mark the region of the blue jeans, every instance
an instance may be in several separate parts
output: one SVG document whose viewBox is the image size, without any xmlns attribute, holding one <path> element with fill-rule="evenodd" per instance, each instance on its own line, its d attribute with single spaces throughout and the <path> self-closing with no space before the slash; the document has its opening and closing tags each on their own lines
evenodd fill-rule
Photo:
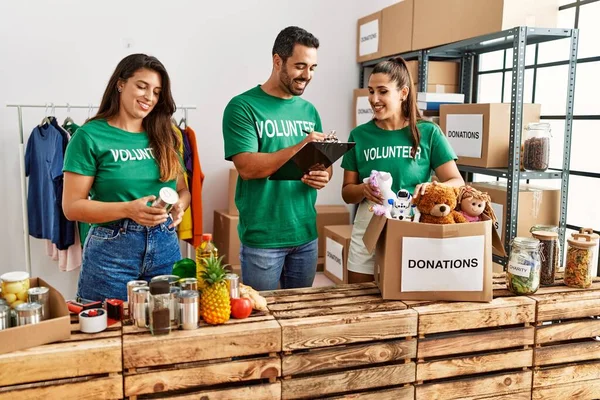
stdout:
<svg viewBox="0 0 600 400">
<path fill-rule="evenodd" d="M 108 298 L 127 300 L 127 282 L 139 279 L 149 281 L 153 277 L 158 275 L 171 274 L 174 263 L 181 259 L 178 237 L 175 228 L 169 230 L 168 225 L 173 221 L 169 218 L 165 223 L 149 228 L 127 219 L 109 226 L 95 226 L 91 228 L 84 244 L 82 266 L 79 278 L 77 297 L 88 300 L 102 301 Z"/>
<path fill-rule="evenodd" d="M 259 291 L 277 289 L 279 282 L 282 289 L 308 287 L 312 286 L 316 271 L 317 261 L 317 239 L 301 246 L 273 249 L 264 249 L 252 248 L 241 244 L 240 257 L 243 283 L 250 286 Z"/>
</svg>

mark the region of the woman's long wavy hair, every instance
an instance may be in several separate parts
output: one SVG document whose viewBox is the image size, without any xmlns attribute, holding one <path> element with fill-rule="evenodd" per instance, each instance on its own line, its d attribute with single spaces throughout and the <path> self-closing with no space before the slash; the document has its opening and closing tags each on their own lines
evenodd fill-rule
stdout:
<svg viewBox="0 0 600 400">
<path fill-rule="evenodd" d="M 413 141 L 413 145 L 411 151 L 411 157 L 416 158 L 421 136 L 416 123 L 422 119 L 421 114 L 417 107 L 416 96 L 414 90 L 414 84 L 405 60 L 400 57 L 396 57 L 389 60 L 378 63 L 373 69 L 372 74 L 381 73 L 388 75 L 391 81 L 396 83 L 397 89 L 401 90 L 404 86 L 408 87 L 409 91 L 407 99 L 403 101 L 401 111 L 403 116 L 409 123 Z"/>
<path fill-rule="evenodd" d="M 119 81 L 127 81 L 137 71 L 141 69 L 147 69 L 157 72 L 161 77 L 161 90 L 158 101 L 149 115 L 144 118 L 142 124 L 149 137 L 149 142 L 160 171 L 160 180 L 164 182 L 176 179 L 182 169 L 178 153 L 181 140 L 173 129 L 171 119 L 176 110 L 176 106 L 172 96 L 169 76 L 164 66 L 157 58 L 143 54 L 133 54 L 124 58 L 117 66 L 109 81 L 103 96 L 98 112 L 90 120 L 104 119 L 108 120 L 119 114 L 120 106 L 120 95 L 117 85 Z"/>
</svg>

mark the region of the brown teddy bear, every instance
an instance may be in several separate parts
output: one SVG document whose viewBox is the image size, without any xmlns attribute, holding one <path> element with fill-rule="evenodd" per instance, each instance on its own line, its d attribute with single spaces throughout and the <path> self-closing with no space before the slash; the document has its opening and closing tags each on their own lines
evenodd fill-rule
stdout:
<svg viewBox="0 0 600 400">
<path fill-rule="evenodd" d="M 467 221 L 463 215 L 455 210 L 457 203 L 458 189 L 435 182 L 427 186 L 425 194 L 421 196 L 418 192 L 412 200 L 420 212 L 420 222 L 435 224 L 443 224 L 466 223 Z"/>
</svg>

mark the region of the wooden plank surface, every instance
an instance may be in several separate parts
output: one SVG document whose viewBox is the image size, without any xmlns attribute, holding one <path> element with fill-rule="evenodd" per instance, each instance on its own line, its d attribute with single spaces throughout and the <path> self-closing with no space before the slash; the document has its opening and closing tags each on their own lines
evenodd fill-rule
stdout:
<svg viewBox="0 0 600 400">
<path fill-rule="evenodd" d="M 347 314 L 363 312 L 376 312 L 402 310 L 408 308 L 402 302 L 396 301 L 385 302 L 379 301 L 370 302 L 344 305 L 324 307 L 319 307 L 307 308 L 283 311 L 272 311 L 272 314 L 278 319 L 285 319 L 311 317 L 338 314 Z"/>
<path fill-rule="evenodd" d="M 555 323 L 549 325 L 544 325 L 536 327 L 536 344 L 544 344 L 553 342 L 573 340 L 587 338 L 591 338 L 596 336 L 600 336 L 600 319 L 585 319 Z"/>
<path fill-rule="evenodd" d="M 546 346 L 535 349 L 534 362 L 534 366 L 540 366 L 560 364 L 582 361 L 595 360 L 600 360 L 600 341 L 595 341 L 590 339 L 589 341 L 557 345 Z"/>
<path fill-rule="evenodd" d="M 357 393 L 324 398 L 328 400 L 414 400 L 414 386 L 408 386 L 385 390 L 381 390 Z"/>
<path fill-rule="evenodd" d="M 569 383 L 580 382 L 582 386 L 587 384 L 586 381 L 600 381 L 600 361 L 596 362 L 573 364 L 562 366 L 538 369 L 533 372 L 533 387 L 538 388 L 554 386 Z"/>
<path fill-rule="evenodd" d="M 528 327 L 508 328 L 478 332 L 441 334 L 419 340 L 417 353 L 419 358 L 423 358 L 456 354 L 487 351 L 517 347 L 534 344 L 534 335 L 535 327 Z"/>
<path fill-rule="evenodd" d="M 531 385 L 532 371 L 522 371 L 471 378 L 456 380 L 440 383 L 434 383 L 416 386 L 416 400 L 441 400 L 470 399 L 470 400 L 487 398 L 492 399 L 497 399 L 504 395 L 506 399 L 513 399 L 513 393 L 527 392 L 529 396 L 531 393 Z"/>
<path fill-rule="evenodd" d="M 287 320 L 280 320 L 282 331 L 282 347 L 284 351 L 325 347 L 380 340 L 393 339 L 416 335 L 417 323 L 417 314 L 411 310 L 400 310 L 398 311 L 339 315 L 302 318 Z"/>
<path fill-rule="evenodd" d="M 274 298 L 269 298 L 270 303 L 267 307 L 271 307 L 276 304 L 295 302 L 301 302 L 325 300 L 338 299 L 342 299 L 350 297 L 356 297 L 381 294 L 379 290 L 376 286 L 375 288 L 354 290 L 338 291 L 322 292 L 311 294 L 302 294 L 285 296 Z"/>
<path fill-rule="evenodd" d="M 71 400 L 105 400 L 119 399 L 123 398 L 123 377 L 118 373 L 117 375 L 104 377 L 93 377 L 92 379 L 82 378 L 67 379 L 60 381 L 56 381 L 46 384 L 34 384 L 24 385 L 20 390 L 6 391 L 2 390 L 7 388 L 0 388 L 0 400 L 46 400 L 50 399 Z"/>
<path fill-rule="evenodd" d="M 521 350 L 507 351 L 489 354 L 459 357 L 430 361 L 421 362 L 417 363 L 417 381 L 428 381 L 446 378 L 508 370 L 526 367 L 531 367 L 533 362 L 533 349 Z"/>
<path fill-rule="evenodd" d="M 388 386 L 399 385 L 412 382 L 415 376 L 415 363 L 411 363 L 359 369 L 332 374 L 313 376 L 302 378 L 293 378 L 282 381 L 282 400 L 295 399 L 305 399 L 322 398 L 328 395 L 357 391 Z"/>
<path fill-rule="evenodd" d="M 203 328 L 187 331 L 176 331 L 164 336 L 153 336 L 148 333 L 124 335 L 123 340 L 123 361 L 125 369 L 208 360 L 218 358 L 236 357 L 263 354 L 281 351 L 281 328 L 275 320 L 238 324 L 230 324 Z"/>
<path fill-rule="evenodd" d="M 532 395 L 532 400 L 562 400 L 564 399 L 591 400 L 600 398 L 600 383 L 599 379 L 594 381 L 579 382 L 534 389 Z"/>
<path fill-rule="evenodd" d="M 379 294 L 375 295 L 369 295 L 353 297 L 346 297 L 330 299 L 325 298 L 325 299 L 306 301 L 288 302 L 283 302 L 269 305 L 268 307 L 271 312 L 303 309 L 321 307 L 330 307 L 334 306 L 358 304 L 362 303 L 375 302 L 380 303 L 384 302 Z M 403 305 L 401 302 L 388 302 L 391 303 L 396 303 Z"/>
<path fill-rule="evenodd" d="M 281 399 L 281 382 L 276 382 L 276 383 L 260 385 L 247 386 L 223 389 L 217 389 L 201 391 L 190 393 L 174 395 L 169 396 L 166 394 L 160 397 L 171 400 L 242 400 L 266 400 Z"/>
<path fill-rule="evenodd" d="M 124 375 L 125 396 L 135 396 L 179 390 L 188 389 L 201 386 L 206 386 L 279 377 L 281 373 L 281 359 L 278 356 L 274 357 L 208 364 L 194 367 L 153 370 L 147 372 Z"/>
<path fill-rule="evenodd" d="M 97 374 L 116 372 L 122 371 L 121 338 L 109 338 L 95 340 L 50 344 L 0 355 L 0 386 L 65 378 L 69 378 Z"/>
<path fill-rule="evenodd" d="M 525 297 L 496 298 L 491 303 L 473 303 L 469 302 L 443 303 L 421 306 L 412 308 L 419 314 L 419 324 L 418 331 L 419 335 L 491 327 L 535 322 L 535 301 Z"/>
<path fill-rule="evenodd" d="M 281 289 L 270 291 L 263 291 L 259 293 L 268 300 L 280 300 L 287 296 L 294 296 L 306 294 L 332 293 L 341 292 L 345 292 L 357 290 L 365 290 L 378 288 L 375 282 L 368 282 L 370 283 L 346 284 L 334 286 L 320 287 L 289 289 Z"/>
<path fill-rule="evenodd" d="M 417 339 L 411 340 L 398 340 L 372 343 L 361 345 L 343 346 L 322 350 L 315 350 L 308 352 L 302 352 L 289 355 L 283 355 L 282 362 L 282 375 L 286 376 L 318 372 L 360 366 L 369 366 L 374 364 L 397 361 L 416 357 Z"/>
<path fill-rule="evenodd" d="M 593 316 L 600 316 L 600 290 L 587 290 L 585 291 L 568 292 L 543 295 L 536 295 L 530 297 L 537 302 L 537 322 Z"/>
</svg>

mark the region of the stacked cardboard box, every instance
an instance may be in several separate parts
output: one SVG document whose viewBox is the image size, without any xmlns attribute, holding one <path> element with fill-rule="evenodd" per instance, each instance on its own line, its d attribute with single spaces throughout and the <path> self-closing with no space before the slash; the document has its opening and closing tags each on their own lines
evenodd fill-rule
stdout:
<svg viewBox="0 0 600 400">
<path fill-rule="evenodd" d="M 336 226 L 325 226 L 324 233 L 326 237 L 325 242 L 325 263 L 324 274 L 332 281 L 337 284 L 348 283 L 348 279 L 347 262 L 352 230 L 353 225 L 340 225 Z"/>
<path fill-rule="evenodd" d="M 325 257 L 325 244 L 326 240 L 325 227 L 332 225 L 348 225 L 350 222 L 350 215 L 346 205 L 316 205 L 317 217 L 318 245 L 318 257 Z"/>
<path fill-rule="evenodd" d="M 237 228 L 240 216 L 228 214 L 228 210 L 214 210 L 213 233 L 213 241 L 218 250 L 220 256 L 224 256 L 223 261 L 235 268 L 240 265 L 240 260 L 239 256 L 240 248 L 240 242 Z"/>
</svg>

